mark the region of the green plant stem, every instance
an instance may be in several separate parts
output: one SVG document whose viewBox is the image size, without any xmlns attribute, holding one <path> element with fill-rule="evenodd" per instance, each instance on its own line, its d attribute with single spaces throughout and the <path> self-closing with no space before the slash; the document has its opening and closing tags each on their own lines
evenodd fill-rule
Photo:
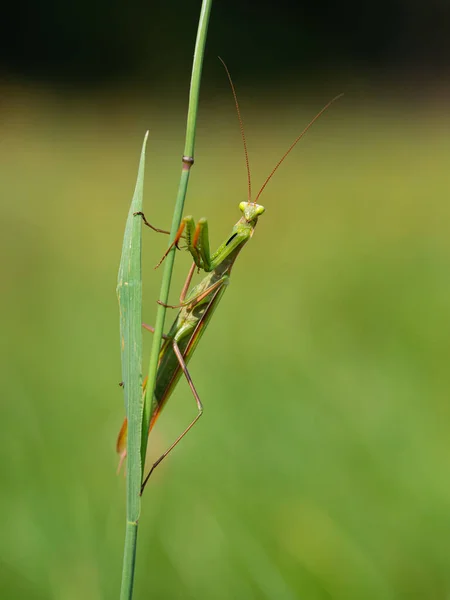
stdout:
<svg viewBox="0 0 450 600">
<path fill-rule="evenodd" d="M 132 600 L 134 582 L 135 568 L 135 564 L 137 547 L 138 521 L 127 521 L 126 524 L 123 568 L 120 600 Z"/>
<path fill-rule="evenodd" d="M 170 240 L 174 239 L 182 218 L 186 193 L 189 179 L 190 169 L 194 161 L 195 134 L 198 108 L 200 85 L 206 39 L 212 0 L 203 0 L 200 15 L 195 48 L 191 79 L 188 111 L 186 133 L 181 176 L 172 220 Z M 158 304 L 150 359 L 142 425 L 141 452 L 141 463 L 144 470 L 149 425 L 151 417 L 152 400 L 155 387 L 157 369 L 166 311 L 166 307 Z M 164 304 L 168 303 L 169 292 L 175 256 L 175 247 L 168 255 L 165 261 L 159 300 Z"/>
</svg>

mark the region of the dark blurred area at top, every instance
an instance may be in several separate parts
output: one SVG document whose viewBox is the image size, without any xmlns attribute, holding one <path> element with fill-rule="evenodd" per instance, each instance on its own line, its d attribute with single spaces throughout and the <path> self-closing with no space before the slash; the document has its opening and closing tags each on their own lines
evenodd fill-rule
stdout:
<svg viewBox="0 0 450 600">
<path fill-rule="evenodd" d="M 265 81 L 290 80 L 293 76 L 308 82 L 334 71 L 377 76 L 381 73 L 438 79 L 450 65 L 450 0 L 392 0 L 336 2 L 332 0 L 302 2 L 297 0 L 214 0 L 207 49 L 208 84 L 224 74 L 217 65 L 210 68 L 217 55 L 222 55 L 230 66 L 234 77 L 242 77 L 250 86 Z M 5 79 L 92 88 L 122 82 L 154 87 L 168 80 L 184 85 L 189 72 L 201 1 L 189 2 L 179 0 L 119 2 L 108 0 L 65 2 L 51 0 L 29 1 L 22 3 L 9 1 L 4 5 L 0 28 L 1 52 L 0 76 Z"/>
</svg>

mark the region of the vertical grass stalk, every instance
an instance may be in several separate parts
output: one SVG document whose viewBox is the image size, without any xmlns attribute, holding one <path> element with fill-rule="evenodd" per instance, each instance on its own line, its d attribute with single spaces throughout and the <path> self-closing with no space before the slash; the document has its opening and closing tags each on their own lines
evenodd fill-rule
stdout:
<svg viewBox="0 0 450 600">
<path fill-rule="evenodd" d="M 199 99 L 200 84 L 209 19 L 211 10 L 212 0 L 203 0 L 200 15 L 194 54 L 190 88 L 186 133 L 181 175 L 172 221 L 170 241 L 174 239 L 181 222 L 191 167 L 194 161 L 195 134 Z M 151 416 L 151 406 L 155 385 L 158 362 L 166 311 L 164 306 L 158 304 L 150 359 L 142 425 L 141 454 L 142 469 L 144 468 L 147 445 L 147 435 Z M 168 303 L 169 292 L 175 255 L 174 248 L 167 257 L 164 263 L 164 270 L 159 298 L 164 305 Z"/>
</svg>

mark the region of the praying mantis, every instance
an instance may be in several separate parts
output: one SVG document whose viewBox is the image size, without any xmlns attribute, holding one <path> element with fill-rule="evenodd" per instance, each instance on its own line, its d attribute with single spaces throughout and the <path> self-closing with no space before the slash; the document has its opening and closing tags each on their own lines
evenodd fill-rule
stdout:
<svg viewBox="0 0 450 600">
<path fill-rule="evenodd" d="M 180 296 L 180 305 L 168 307 L 180 309 L 168 333 L 164 336 L 160 351 L 156 381 L 151 408 L 150 433 L 158 417 L 181 377 L 184 374 L 195 400 L 197 407 L 197 414 L 185 429 L 151 467 L 141 486 L 141 494 L 154 470 L 192 428 L 203 414 L 203 405 L 188 370 L 187 365 L 199 343 L 229 283 L 232 268 L 242 249 L 253 235 L 259 218 L 265 212 L 265 208 L 257 203 L 268 182 L 288 155 L 313 124 L 342 94 L 337 96 L 327 103 L 298 136 L 275 166 L 252 201 L 251 176 L 245 134 L 236 92 L 228 69 L 222 60 L 232 89 L 242 137 L 247 171 L 248 191 L 248 201 L 238 204 L 242 215 L 233 228 L 229 236 L 212 255 L 210 251 L 207 219 L 201 218 L 196 225 L 192 216 L 184 217 L 174 240 L 169 246 L 157 267 L 174 247 L 178 247 L 178 243 L 183 237 L 193 261 Z M 120 456 L 119 468 L 126 455 L 127 420 L 125 419 L 118 436 L 116 449 Z M 192 278 L 196 270 L 206 272 L 205 277 L 189 291 Z M 141 216 L 145 225 L 158 232 L 169 233 L 156 228 L 147 221 L 143 213 L 135 213 Z M 143 324 L 145 329 L 153 332 L 153 327 Z"/>
</svg>

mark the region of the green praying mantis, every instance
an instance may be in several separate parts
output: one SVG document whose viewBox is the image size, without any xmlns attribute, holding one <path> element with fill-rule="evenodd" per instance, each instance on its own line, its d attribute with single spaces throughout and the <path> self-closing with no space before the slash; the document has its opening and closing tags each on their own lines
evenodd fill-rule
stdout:
<svg viewBox="0 0 450 600">
<path fill-rule="evenodd" d="M 184 217 L 175 238 L 156 267 L 158 267 L 170 251 L 177 247 L 181 237 L 185 240 L 187 249 L 194 259 L 180 296 L 180 305 L 168 307 L 180 309 L 168 333 L 164 336 L 160 351 L 156 380 L 151 409 L 150 432 L 181 377 L 184 374 L 195 400 L 197 407 L 197 413 L 195 417 L 163 454 L 154 462 L 142 484 L 141 494 L 154 470 L 192 428 L 203 414 L 203 405 L 188 370 L 187 366 L 229 283 L 232 268 L 242 249 L 253 235 L 260 216 L 265 212 L 265 208 L 257 203 L 268 182 L 288 155 L 313 124 L 342 94 L 334 98 L 315 116 L 291 145 L 273 169 L 262 185 L 254 200 L 252 200 L 251 179 L 246 141 L 237 95 L 228 68 L 224 65 L 234 97 L 244 149 L 246 163 L 248 184 L 248 201 L 238 204 L 242 215 L 227 238 L 212 255 L 210 251 L 207 219 L 201 218 L 196 225 L 192 216 Z M 120 456 L 119 469 L 126 455 L 127 421 L 125 418 L 117 440 L 117 451 Z M 195 270 L 206 272 L 206 276 L 188 292 Z M 143 213 L 135 213 L 141 216 L 145 225 L 158 232 L 169 233 L 151 225 L 146 219 Z M 153 327 L 143 324 L 145 329 L 153 332 Z"/>
</svg>

